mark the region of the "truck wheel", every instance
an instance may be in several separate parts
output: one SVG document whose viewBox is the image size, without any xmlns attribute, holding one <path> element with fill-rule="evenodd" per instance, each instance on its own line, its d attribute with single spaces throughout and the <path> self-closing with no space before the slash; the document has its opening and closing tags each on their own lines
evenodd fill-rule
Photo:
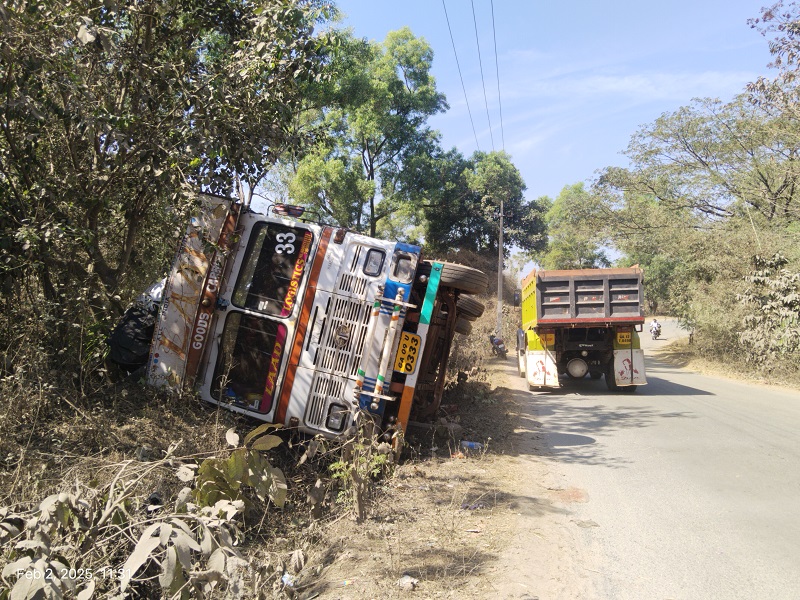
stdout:
<svg viewBox="0 0 800 600">
<path fill-rule="evenodd" d="M 459 317 L 456 322 L 455 327 L 455 332 L 464 335 L 469 335 L 472 330 L 472 323 L 463 318 Z"/>
<path fill-rule="evenodd" d="M 456 305 L 457 311 L 461 317 L 471 321 L 477 319 L 484 313 L 485 307 L 481 302 L 469 296 L 463 295 L 458 298 Z"/>
<path fill-rule="evenodd" d="M 613 358 L 608 364 L 605 371 L 604 375 L 606 383 L 607 389 L 610 391 L 618 391 L 620 386 L 616 385 L 614 369 Z"/>
<path fill-rule="evenodd" d="M 440 285 L 456 289 L 471 294 L 476 294 L 483 293 L 487 290 L 488 284 L 488 276 L 482 271 L 463 265 L 440 261 L 436 262 L 442 262 L 443 266 L 440 281 Z M 418 268 L 418 274 L 429 275 L 432 261 L 425 260 Z"/>
</svg>

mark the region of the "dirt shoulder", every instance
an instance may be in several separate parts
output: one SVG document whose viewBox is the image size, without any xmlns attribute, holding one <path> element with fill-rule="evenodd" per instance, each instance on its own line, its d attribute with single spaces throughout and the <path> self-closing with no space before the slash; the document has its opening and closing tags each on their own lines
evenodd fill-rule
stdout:
<svg viewBox="0 0 800 600">
<path fill-rule="evenodd" d="M 674 366 L 690 370 L 705 375 L 753 384 L 767 385 L 796 390 L 800 390 L 800 372 L 794 367 L 772 369 L 769 374 L 757 371 L 754 365 L 737 362 L 723 362 L 706 358 L 699 353 L 696 345 L 692 344 L 688 331 L 680 329 L 676 319 L 671 317 L 659 317 L 664 325 L 665 334 L 661 339 L 654 341 L 644 334 L 642 338 L 642 346 L 649 356 Z"/>
<path fill-rule="evenodd" d="M 401 465 L 392 479 L 383 485 L 368 521 L 359 525 L 346 518 L 326 526 L 317 553 L 319 576 L 305 588 L 301 597 L 361 599 L 406 597 L 412 591 L 421 597 L 530 598 L 591 597 L 586 570 L 587 564 L 570 532 L 577 526 L 570 520 L 570 505 L 586 500 L 576 491 L 559 487 L 559 477 L 546 460 L 548 452 L 536 417 L 537 403 L 509 358 L 507 362 L 486 363 L 488 384 L 469 383 L 452 419 L 462 427 L 464 438 L 486 444 L 483 450 L 466 454 L 459 451 L 457 441 L 436 436 L 433 431 L 417 440 L 417 456 Z"/>
</svg>

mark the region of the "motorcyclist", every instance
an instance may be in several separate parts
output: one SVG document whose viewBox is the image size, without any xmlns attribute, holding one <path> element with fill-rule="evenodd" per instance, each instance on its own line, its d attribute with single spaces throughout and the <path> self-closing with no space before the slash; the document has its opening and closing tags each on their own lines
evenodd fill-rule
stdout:
<svg viewBox="0 0 800 600">
<path fill-rule="evenodd" d="M 656 318 L 653 318 L 649 329 L 651 333 L 660 332 L 661 328 L 661 324 L 658 322 Z"/>
</svg>

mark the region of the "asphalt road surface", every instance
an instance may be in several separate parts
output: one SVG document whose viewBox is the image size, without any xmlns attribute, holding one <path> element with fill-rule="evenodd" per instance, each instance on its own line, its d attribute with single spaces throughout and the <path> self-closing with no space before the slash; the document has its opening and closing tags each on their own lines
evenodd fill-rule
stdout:
<svg viewBox="0 0 800 600">
<path fill-rule="evenodd" d="M 531 398 L 549 450 L 547 461 L 565 489 L 576 490 L 570 517 L 575 526 L 574 541 L 583 546 L 582 555 L 593 557 L 584 570 L 597 598 L 620 600 L 679 599 L 772 600 L 800 599 L 800 392 L 704 376 L 647 357 L 648 383 L 633 394 L 607 393 L 603 380 L 570 382 L 558 393 L 531 393 Z M 669 343 L 679 333 L 674 322 L 667 320 L 661 341 L 643 340 L 643 347 Z"/>
</svg>

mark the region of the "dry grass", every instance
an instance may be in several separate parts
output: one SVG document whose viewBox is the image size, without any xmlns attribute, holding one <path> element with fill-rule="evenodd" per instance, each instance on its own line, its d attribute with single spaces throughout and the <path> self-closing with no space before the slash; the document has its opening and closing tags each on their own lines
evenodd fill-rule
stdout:
<svg viewBox="0 0 800 600">
<path fill-rule="evenodd" d="M 743 361 L 729 362 L 714 358 L 709 358 L 702 355 L 694 345 L 689 344 L 687 339 L 682 339 L 654 351 L 658 358 L 676 366 L 689 369 L 706 375 L 722 377 L 742 381 L 800 389 L 800 368 L 789 363 L 785 364 L 779 369 L 764 370 Z"/>
<path fill-rule="evenodd" d="M 335 446 L 314 460 L 300 461 L 306 445 L 298 438 L 286 435 L 286 444 L 270 452 L 270 461 L 285 472 L 290 493 L 284 510 L 267 509 L 243 522 L 242 550 L 261 579 L 263 592 L 243 597 L 292 597 L 314 588 L 332 590 L 347 580 L 354 564 L 371 578 L 366 597 L 394 597 L 397 579 L 407 573 L 440 591 L 457 590 L 492 559 L 492 549 L 474 545 L 474 530 L 481 530 L 481 517 L 502 509 L 504 500 L 493 490 L 490 453 L 463 457 L 457 450 L 459 439 L 432 429 L 413 441 L 408 457 L 392 478 L 372 481 L 370 514 L 366 523 L 354 524 L 349 507 L 340 503 L 328 469 L 338 456 Z M 244 435 L 259 423 L 201 402 L 191 395 L 169 395 L 155 391 L 132 379 L 113 385 L 103 379 L 76 381 L 74 377 L 36 364 L 35 358 L 16 357 L 16 367 L 0 378 L 0 388 L 6 407 L 0 418 L 0 506 L 19 512 L 35 507 L 48 495 L 65 491 L 91 494 L 105 486 L 124 469 L 125 477 L 137 481 L 133 494 L 135 506 L 144 506 L 153 493 L 170 506 L 183 485 L 164 458 L 170 450 L 179 462 L 223 455 L 229 451 L 224 434 L 231 426 Z M 468 337 L 459 336 L 451 361 L 450 377 L 444 399 L 445 413 L 462 428 L 464 438 L 482 441 L 511 429 L 503 403 L 495 402 L 488 381 L 491 357 L 488 334 L 493 331 L 496 314 L 492 299 L 482 299 L 489 306 Z M 306 497 L 318 478 L 327 482 L 322 520 L 313 520 Z M 299 549 L 308 557 L 300 573 L 290 571 L 291 556 Z M 14 557 L 10 547 L 1 549 L 0 567 Z M 283 573 L 292 573 L 289 586 L 280 580 Z M 457 372 L 471 373 L 467 381 L 458 381 Z"/>
</svg>

